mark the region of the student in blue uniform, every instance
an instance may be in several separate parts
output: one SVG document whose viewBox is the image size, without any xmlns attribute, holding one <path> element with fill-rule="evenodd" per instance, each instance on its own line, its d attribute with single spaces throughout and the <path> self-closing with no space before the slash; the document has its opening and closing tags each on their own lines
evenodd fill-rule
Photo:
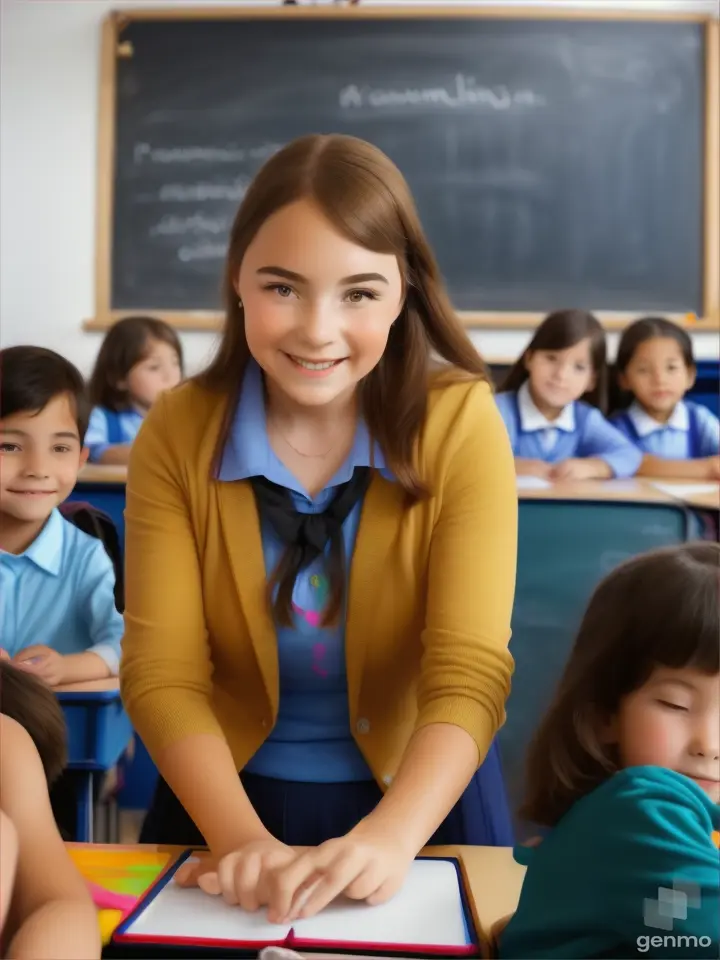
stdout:
<svg viewBox="0 0 720 960">
<path fill-rule="evenodd" d="M 720 693 L 718 578 L 720 574 L 720 545 L 713 543 L 692 543 L 640 555 L 619 567 L 602 582 L 591 600 L 556 695 L 530 749 L 526 773 L 527 793 L 522 816 L 550 830 L 537 845 L 515 848 L 515 860 L 528 865 L 517 910 L 498 938 L 501 958 L 697 957 L 717 957 L 720 931 L 720 865 L 713 835 L 720 826 Z"/>
<path fill-rule="evenodd" d="M 156 318 L 144 316 L 131 316 L 117 322 L 107 334 L 100 349 L 89 385 L 90 400 L 93 405 L 86 440 L 91 462 L 127 465 L 132 444 L 148 411 L 161 393 L 179 384 L 183 374 L 183 357 L 181 343 L 174 329 Z"/>
<path fill-rule="evenodd" d="M 621 433 L 607 422 L 601 411 L 605 407 L 607 387 L 605 335 L 600 324 L 592 314 L 581 310 L 565 310 L 551 313 L 539 327 L 529 345 L 510 371 L 496 400 L 510 437 L 518 475 L 532 475 L 551 480 L 599 479 L 634 475 L 641 461 L 641 454 Z"/>
<path fill-rule="evenodd" d="M 684 399 L 684 395 L 693 385 L 696 373 L 690 336 L 674 322 L 660 317 L 646 317 L 635 322 L 624 332 L 619 345 L 616 364 L 617 384 L 622 392 L 621 406 L 625 408 L 613 417 L 613 423 L 645 454 L 639 473 L 651 476 L 715 480 L 720 479 L 720 421 L 710 410 L 703 406 Z"/>
<path fill-rule="evenodd" d="M 70 495 L 87 455 L 82 446 L 89 414 L 83 379 L 73 364 L 52 351 L 30 346 L 17 346 L 0 351 L 0 645 L 16 664 L 52 686 L 99 679 L 118 674 L 123 621 L 115 606 L 115 576 L 112 562 L 101 542 L 65 520 L 57 508 Z"/>
</svg>

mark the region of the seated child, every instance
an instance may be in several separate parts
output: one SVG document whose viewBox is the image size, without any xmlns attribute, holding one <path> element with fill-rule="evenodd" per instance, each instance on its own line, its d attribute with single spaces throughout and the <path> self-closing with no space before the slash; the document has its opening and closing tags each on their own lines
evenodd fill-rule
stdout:
<svg viewBox="0 0 720 960">
<path fill-rule="evenodd" d="M 62 712 L 54 695 L 44 684 L 2 660 L 0 664 L 0 682 L 2 686 L 2 715 L 0 719 L 0 916 L 0 956 L 21 960 L 82 960 L 100 957 L 100 937 L 96 911 L 84 882 L 71 860 L 54 823 L 48 796 L 48 783 L 63 769 L 65 752 L 65 726 Z"/>
<path fill-rule="evenodd" d="M 518 475 L 532 475 L 551 480 L 574 480 L 633 476 L 640 464 L 641 456 L 635 447 L 615 428 L 608 423 L 601 412 L 606 400 L 606 346 L 603 328 L 592 314 L 579 310 L 565 310 L 550 314 L 538 328 L 529 345 L 509 373 L 496 400 L 510 437 Z"/>
<path fill-rule="evenodd" d="M 20 345 L 0 351 L 0 597 L 0 634 L 2 647 L 15 662 L 52 686 L 118 674 L 123 623 L 114 600 L 115 578 L 112 563 L 101 541 L 84 533 L 64 519 L 56 507 L 70 495 L 87 455 L 83 448 L 88 409 L 82 377 L 73 365 L 53 351 Z"/>
<path fill-rule="evenodd" d="M 108 332 L 101 346 L 89 385 L 90 400 L 93 405 L 86 440 L 91 462 L 106 464 L 127 464 L 132 443 L 149 409 L 161 393 L 179 384 L 183 374 L 183 359 L 181 343 L 174 329 L 158 319 L 142 316 L 131 316 L 117 322 Z"/>
<path fill-rule="evenodd" d="M 621 565 L 600 584 L 590 602 L 555 697 L 529 749 L 526 774 L 526 797 L 522 816 L 551 830 L 536 846 L 515 848 L 515 859 L 528 865 L 517 910 L 498 939 L 501 958 L 717 957 L 720 933 L 720 860 L 712 834 L 720 825 L 720 608 L 718 603 L 720 544 L 699 541 L 640 555 Z"/>
<path fill-rule="evenodd" d="M 637 321 L 625 330 L 619 344 L 616 365 L 617 384 L 622 392 L 622 405 L 626 408 L 613 416 L 612 422 L 645 454 L 638 474 L 657 477 L 672 477 L 681 479 L 720 480 L 720 420 L 705 406 L 682 399 L 696 379 L 691 337 L 676 324 L 664 318 L 647 317 Z"/>
</svg>

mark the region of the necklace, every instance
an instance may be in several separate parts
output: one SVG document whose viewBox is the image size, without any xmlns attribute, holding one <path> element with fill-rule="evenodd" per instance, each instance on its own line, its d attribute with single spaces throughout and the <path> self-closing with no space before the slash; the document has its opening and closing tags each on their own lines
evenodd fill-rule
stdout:
<svg viewBox="0 0 720 960">
<path fill-rule="evenodd" d="M 330 447 L 326 450 L 320 453 L 308 453 L 298 449 L 275 425 L 275 431 L 280 438 L 293 452 L 302 457 L 308 459 L 322 459 L 326 457 L 336 448 L 338 441 L 334 440 Z"/>
</svg>

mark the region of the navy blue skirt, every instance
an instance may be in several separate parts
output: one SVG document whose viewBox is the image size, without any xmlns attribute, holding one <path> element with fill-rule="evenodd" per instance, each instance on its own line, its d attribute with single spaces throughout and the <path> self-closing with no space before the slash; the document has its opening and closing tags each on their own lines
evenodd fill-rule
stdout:
<svg viewBox="0 0 720 960">
<path fill-rule="evenodd" d="M 311 783 L 286 781 L 241 772 L 240 777 L 251 803 L 267 830 L 280 841 L 291 846 L 315 846 L 329 839 L 345 835 L 375 808 L 383 794 L 375 781 L 340 783 Z M 433 845 L 469 845 L 513 846 L 513 833 L 497 745 L 493 743 L 485 761 L 461 798 L 429 842 Z M 140 843 L 205 846 L 204 838 L 165 781 L 160 778 L 140 835 Z"/>
</svg>

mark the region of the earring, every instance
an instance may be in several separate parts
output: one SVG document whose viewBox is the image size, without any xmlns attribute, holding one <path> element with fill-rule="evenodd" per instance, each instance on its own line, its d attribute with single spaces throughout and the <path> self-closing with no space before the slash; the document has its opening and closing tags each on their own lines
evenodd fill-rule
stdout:
<svg viewBox="0 0 720 960">
<path fill-rule="evenodd" d="M 238 305 L 241 309 L 243 307 L 243 303 L 241 298 L 239 298 L 238 301 Z"/>
</svg>

